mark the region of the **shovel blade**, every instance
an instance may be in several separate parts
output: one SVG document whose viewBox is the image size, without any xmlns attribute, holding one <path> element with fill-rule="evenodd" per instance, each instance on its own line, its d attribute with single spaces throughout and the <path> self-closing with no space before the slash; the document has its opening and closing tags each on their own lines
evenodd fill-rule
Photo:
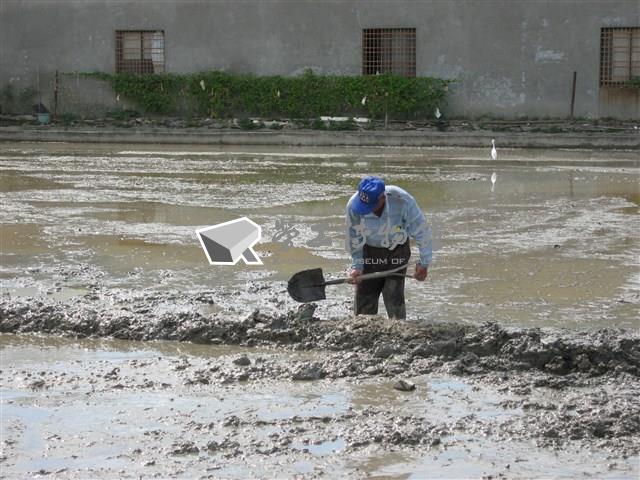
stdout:
<svg viewBox="0 0 640 480">
<path fill-rule="evenodd" d="M 325 282 L 322 269 L 317 268 L 298 272 L 291 277 L 288 282 L 288 292 L 293 299 L 299 302 L 304 303 L 326 299 L 325 290 Z"/>
</svg>

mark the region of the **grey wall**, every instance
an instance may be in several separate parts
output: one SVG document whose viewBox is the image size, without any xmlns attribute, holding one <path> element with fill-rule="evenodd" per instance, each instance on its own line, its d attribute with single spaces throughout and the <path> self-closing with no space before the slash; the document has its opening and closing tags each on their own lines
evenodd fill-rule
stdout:
<svg viewBox="0 0 640 480">
<path fill-rule="evenodd" d="M 265 74 L 295 75 L 310 67 L 317 73 L 359 75 L 361 70 L 361 31 L 369 27 L 415 27 L 417 31 L 417 75 L 459 79 L 451 91 L 449 115 L 474 115 L 562 117 L 569 113 L 572 72 L 577 70 L 576 116 L 595 117 L 600 115 L 638 117 L 638 95 L 623 98 L 614 105 L 601 94 L 598 82 L 600 28 L 606 26 L 640 26 L 640 0 L 360 0 L 310 0 L 130 1 L 110 0 L 72 1 L 1 0 L 0 5 L 0 85 L 35 86 L 38 71 L 45 98 L 50 100 L 53 71 L 115 71 L 115 29 L 164 29 L 167 72 L 191 72 L 210 69 Z M 90 108 L 93 103 L 112 107 L 118 104 L 109 92 L 92 92 L 96 87 L 77 80 L 75 87 L 68 90 L 63 107 Z"/>
</svg>

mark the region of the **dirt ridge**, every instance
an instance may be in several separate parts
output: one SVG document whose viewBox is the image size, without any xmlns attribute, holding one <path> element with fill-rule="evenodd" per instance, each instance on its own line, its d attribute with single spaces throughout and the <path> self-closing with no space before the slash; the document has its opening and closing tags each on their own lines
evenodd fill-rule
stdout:
<svg viewBox="0 0 640 480">
<path fill-rule="evenodd" d="M 535 369 L 559 375 L 579 373 L 595 376 L 607 373 L 624 372 L 640 378 L 640 336 L 624 329 L 605 329 L 583 332 L 557 329 L 507 328 L 491 322 L 476 325 L 445 323 L 405 322 L 372 317 L 359 317 L 336 320 L 321 320 L 314 315 L 316 304 L 306 304 L 282 314 L 267 314 L 256 310 L 245 318 L 236 321 L 211 315 L 205 316 L 196 311 L 188 312 L 154 314 L 152 309 L 112 310 L 105 306 L 82 303 L 71 304 L 35 299 L 5 299 L 0 300 L 0 333 L 42 333 L 78 337 L 109 337 L 128 340 L 170 340 L 209 344 L 223 344 L 249 346 L 275 346 L 298 350 L 366 351 L 380 359 L 403 355 L 413 358 L 439 358 L 445 361 L 458 361 L 462 371 L 467 364 L 483 371 L 522 370 Z"/>
</svg>

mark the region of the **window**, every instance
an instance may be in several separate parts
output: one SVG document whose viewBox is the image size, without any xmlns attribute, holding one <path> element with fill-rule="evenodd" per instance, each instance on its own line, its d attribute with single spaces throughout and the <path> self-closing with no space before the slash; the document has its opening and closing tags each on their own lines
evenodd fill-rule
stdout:
<svg viewBox="0 0 640 480">
<path fill-rule="evenodd" d="M 640 77 L 640 27 L 629 27 L 617 28 L 601 28 L 600 61 L 600 86 L 615 85 L 624 85 L 635 77 Z"/>
<path fill-rule="evenodd" d="M 416 73 L 416 28 L 373 28 L 363 30 L 363 66 L 362 71 L 363 75 L 371 75 L 389 73 L 410 77 L 415 77 Z"/>
<path fill-rule="evenodd" d="M 116 73 L 133 73 L 140 74 L 159 73 L 164 72 L 164 32 L 159 30 L 153 31 L 149 30 L 135 31 L 122 31 L 116 31 Z"/>
</svg>

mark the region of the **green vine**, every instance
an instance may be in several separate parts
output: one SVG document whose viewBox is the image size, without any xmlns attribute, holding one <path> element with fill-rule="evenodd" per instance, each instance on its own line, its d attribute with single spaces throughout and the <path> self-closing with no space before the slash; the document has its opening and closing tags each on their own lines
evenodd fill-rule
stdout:
<svg viewBox="0 0 640 480">
<path fill-rule="evenodd" d="M 321 116 L 368 116 L 372 118 L 382 118 L 386 115 L 398 119 L 432 118 L 436 107 L 443 111 L 450 80 L 427 77 L 410 78 L 392 75 L 361 76 L 353 77 L 345 76 L 315 75 L 310 70 L 297 77 L 260 76 L 211 71 L 192 74 L 156 74 L 140 75 L 128 74 L 86 73 L 82 75 L 110 82 L 116 93 L 130 100 L 143 112 L 162 114 L 188 113 L 194 115 L 224 118 L 247 115 L 274 118 L 315 118 Z"/>
<path fill-rule="evenodd" d="M 628 82 L 627 85 L 634 88 L 640 88 L 640 76 L 634 76 L 636 77 L 632 77 Z"/>
</svg>

